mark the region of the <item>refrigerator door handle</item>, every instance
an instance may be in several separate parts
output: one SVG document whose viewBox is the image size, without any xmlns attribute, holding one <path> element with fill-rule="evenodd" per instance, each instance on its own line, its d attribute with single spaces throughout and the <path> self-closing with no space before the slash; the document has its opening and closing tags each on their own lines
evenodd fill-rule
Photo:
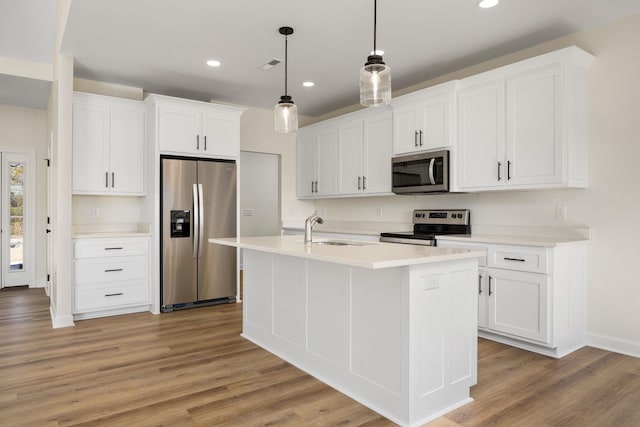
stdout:
<svg viewBox="0 0 640 427">
<path fill-rule="evenodd" d="M 203 185 L 198 183 L 198 189 L 199 211 L 198 234 L 199 245 L 198 250 L 198 257 L 202 257 L 203 255 L 204 228 L 204 223 L 203 225 L 204 217 L 204 210 L 203 189 Z"/>
<path fill-rule="evenodd" d="M 197 184 L 193 184 L 193 220 L 193 241 L 192 258 L 196 259 L 198 252 L 198 236 L 200 228 L 199 202 L 198 195 Z"/>
</svg>

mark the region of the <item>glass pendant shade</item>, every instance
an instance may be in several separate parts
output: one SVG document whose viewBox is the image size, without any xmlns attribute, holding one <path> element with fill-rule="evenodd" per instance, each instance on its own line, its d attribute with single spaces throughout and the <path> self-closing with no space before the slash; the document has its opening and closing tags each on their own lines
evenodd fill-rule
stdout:
<svg viewBox="0 0 640 427">
<path fill-rule="evenodd" d="M 282 96 L 280 102 L 276 104 L 274 109 L 275 129 L 277 132 L 284 133 L 296 132 L 298 128 L 298 120 L 297 107 L 291 100 L 291 96 Z"/>
<path fill-rule="evenodd" d="M 382 61 L 382 57 L 375 55 L 371 55 L 380 58 L 372 61 L 371 56 L 360 72 L 360 104 L 366 107 L 384 105 L 388 105 L 391 100 L 391 69 Z"/>
</svg>

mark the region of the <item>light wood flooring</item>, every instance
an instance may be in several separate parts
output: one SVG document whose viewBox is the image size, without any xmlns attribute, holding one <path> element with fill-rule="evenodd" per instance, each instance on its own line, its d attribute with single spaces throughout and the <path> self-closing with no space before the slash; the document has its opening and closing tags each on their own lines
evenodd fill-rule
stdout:
<svg viewBox="0 0 640 427">
<path fill-rule="evenodd" d="M 0 294 L 0 426 L 203 426 L 226 425 L 258 426 L 275 425 L 308 426 L 393 426 L 388 420 L 240 337 L 241 327 L 241 304 L 198 308 L 159 315 L 145 313 L 81 321 L 71 328 L 51 329 L 48 301 L 42 289 L 4 289 Z M 485 340 L 479 340 L 479 384 L 472 388 L 473 402 L 431 423 L 429 427 L 480 426 L 640 426 L 640 359 L 587 347 L 560 360 L 553 359 Z"/>
</svg>

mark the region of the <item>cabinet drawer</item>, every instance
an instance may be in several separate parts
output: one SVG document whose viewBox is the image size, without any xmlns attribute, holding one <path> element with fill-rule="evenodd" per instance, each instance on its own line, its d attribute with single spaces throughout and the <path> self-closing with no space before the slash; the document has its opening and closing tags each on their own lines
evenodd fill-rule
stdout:
<svg viewBox="0 0 640 427">
<path fill-rule="evenodd" d="M 76 286 L 75 291 L 75 312 L 79 312 L 113 308 L 130 305 L 149 303 L 149 298 L 148 285 L 146 280 L 139 280 L 135 281 L 130 281 L 114 284 L 105 284 Z"/>
<path fill-rule="evenodd" d="M 147 256 L 137 256 L 135 257 L 124 257 L 108 259 L 80 259 L 75 261 L 75 282 L 78 284 L 107 282 L 112 283 L 118 281 L 137 279 L 146 279 L 148 275 L 147 260 Z"/>
<path fill-rule="evenodd" d="M 546 249 L 530 248 L 493 246 L 489 246 L 488 255 L 488 266 L 493 267 L 512 270 L 523 271 L 538 273 L 548 273 L 548 253 Z"/>
<path fill-rule="evenodd" d="M 83 258 L 97 258 L 138 255 L 146 255 L 148 252 L 148 238 L 134 238 L 102 239 L 79 239 L 74 241 L 74 253 L 76 259 Z"/>
</svg>

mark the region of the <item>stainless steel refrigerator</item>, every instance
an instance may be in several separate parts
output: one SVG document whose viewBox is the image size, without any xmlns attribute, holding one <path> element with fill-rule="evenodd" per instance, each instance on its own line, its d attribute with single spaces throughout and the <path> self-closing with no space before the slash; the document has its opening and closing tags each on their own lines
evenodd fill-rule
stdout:
<svg viewBox="0 0 640 427">
<path fill-rule="evenodd" d="M 161 221 L 162 225 L 161 272 L 161 308 L 163 312 L 200 305 L 236 301 L 236 248 L 207 243 L 210 237 L 236 237 L 236 189 L 237 175 L 235 162 L 162 156 L 161 161 Z"/>
</svg>

